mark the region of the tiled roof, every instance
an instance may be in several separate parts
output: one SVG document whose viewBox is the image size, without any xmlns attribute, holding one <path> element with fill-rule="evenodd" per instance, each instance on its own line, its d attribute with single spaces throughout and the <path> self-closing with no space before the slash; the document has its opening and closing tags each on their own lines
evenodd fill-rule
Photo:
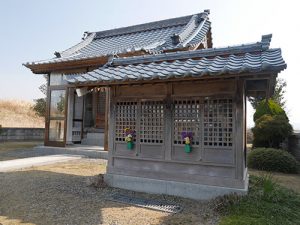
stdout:
<svg viewBox="0 0 300 225">
<path fill-rule="evenodd" d="M 87 59 L 104 56 L 116 55 L 124 53 L 130 53 L 138 51 L 143 51 L 152 54 L 160 53 L 164 51 L 179 49 L 185 47 L 197 47 L 204 39 L 210 27 L 210 23 L 208 17 L 210 11 L 206 10 L 204 12 L 194 15 L 160 21 L 133 26 L 98 32 L 88 33 L 86 38 L 78 44 L 60 53 L 61 57 L 24 64 L 25 66 L 32 65 L 55 63 L 78 60 Z"/>
<path fill-rule="evenodd" d="M 271 35 L 266 35 L 262 37 L 262 41 L 257 43 L 237 46 L 224 48 L 218 48 L 189 51 L 183 51 L 172 53 L 167 53 L 156 55 L 141 56 L 124 58 L 118 58 L 111 60 L 108 64 L 88 73 L 66 76 L 67 80 L 70 84 L 103 83 L 144 80 L 179 78 L 190 76 L 193 77 L 199 77 L 205 75 L 210 75 L 215 76 L 225 74 L 230 74 L 253 73 L 270 71 L 279 72 L 287 67 L 281 55 L 281 49 L 269 49 L 271 39 Z"/>
</svg>

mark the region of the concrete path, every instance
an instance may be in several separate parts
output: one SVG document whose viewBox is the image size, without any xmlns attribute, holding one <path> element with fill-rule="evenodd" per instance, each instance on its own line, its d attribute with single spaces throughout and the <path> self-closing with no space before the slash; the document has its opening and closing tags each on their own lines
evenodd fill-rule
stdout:
<svg viewBox="0 0 300 225">
<path fill-rule="evenodd" d="M 104 151 L 104 147 L 102 146 L 95 146 L 83 145 L 79 144 L 81 145 L 71 145 L 64 147 L 57 147 L 41 146 L 37 146 L 33 148 L 35 150 L 35 154 L 46 155 L 53 155 L 64 154 L 69 155 L 67 154 L 76 155 L 81 155 L 89 158 L 93 158 L 108 159 L 108 151 Z"/>
<path fill-rule="evenodd" d="M 79 155 L 51 155 L 49 156 L 44 156 L 34 157 L 19 159 L 3 161 L 0 161 L 0 172 L 12 171 L 13 170 L 31 167 L 34 166 L 38 166 L 51 164 L 61 162 L 83 158 Z"/>
</svg>

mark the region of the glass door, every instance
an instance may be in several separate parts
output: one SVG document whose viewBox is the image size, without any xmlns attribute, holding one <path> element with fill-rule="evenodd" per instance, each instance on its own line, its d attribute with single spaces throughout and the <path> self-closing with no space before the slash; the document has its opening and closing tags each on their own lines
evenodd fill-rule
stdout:
<svg viewBox="0 0 300 225">
<path fill-rule="evenodd" d="M 45 145 L 54 146 L 65 146 L 66 128 L 66 105 L 67 101 L 66 96 L 66 90 L 64 90 L 50 89 L 49 96 L 48 94 L 49 99 L 48 106 L 48 113 L 46 123 L 46 136 Z"/>
</svg>

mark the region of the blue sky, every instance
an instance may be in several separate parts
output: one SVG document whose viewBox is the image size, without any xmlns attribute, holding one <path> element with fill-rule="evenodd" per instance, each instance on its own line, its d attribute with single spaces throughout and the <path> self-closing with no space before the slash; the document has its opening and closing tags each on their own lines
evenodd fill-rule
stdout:
<svg viewBox="0 0 300 225">
<path fill-rule="evenodd" d="M 262 0 L 241 1 L 235 0 L 222 1 L 218 0 L 153 0 L 149 1 L 135 0 L 112 0 L 108 1 L 84 0 L 53 0 L 49 1 L 27 0 L 0 0 L 0 99 L 18 99 L 31 100 L 42 96 L 38 88 L 44 81 L 43 76 L 31 74 L 31 71 L 22 66 L 23 62 L 52 58 L 55 51 L 61 51 L 79 42 L 84 31 L 97 31 L 187 15 L 200 12 L 207 8 L 211 10 L 210 18 L 212 25 L 213 45 L 217 47 L 260 41 L 262 34 L 273 33 L 271 47 L 282 49 L 283 56 L 288 65 L 288 69 L 280 73 L 279 77 L 285 78 L 288 84 L 286 97 L 287 101 L 287 111 L 295 128 L 300 129 L 300 105 L 298 100 L 300 93 L 299 88 L 300 78 L 298 67 L 299 62 L 300 18 L 297 1 L 293 0 L 280 1 Z M 250 126 L 252 110 L 249 110 L 249 122 Z"/>
</svg>

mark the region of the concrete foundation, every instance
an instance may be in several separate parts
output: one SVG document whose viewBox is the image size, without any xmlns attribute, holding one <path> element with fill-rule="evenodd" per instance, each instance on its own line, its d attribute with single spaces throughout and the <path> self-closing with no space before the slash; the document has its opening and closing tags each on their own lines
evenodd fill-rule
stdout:
<svg viewBox="0 0 300 225">
<path fill-rule="evenodd" d="M 152 179 L 120 175 L 112 174 L 106 174 L 104 178 L 106 183 L 110 186 L 115 187 L 136 191 L 157 194 L 164 194 L 178 196 L 198 200 L 206 200 L 210 199 L 227 194 L 233 193 L 242 194 L 246 194 L 248 190 L 248 175 L 245 181 L 245 187 L 242 189 L 223 187 L 204 185 L 200 184 L 186 183 L 174 181 L 171 181 Z"/>
</svg>

